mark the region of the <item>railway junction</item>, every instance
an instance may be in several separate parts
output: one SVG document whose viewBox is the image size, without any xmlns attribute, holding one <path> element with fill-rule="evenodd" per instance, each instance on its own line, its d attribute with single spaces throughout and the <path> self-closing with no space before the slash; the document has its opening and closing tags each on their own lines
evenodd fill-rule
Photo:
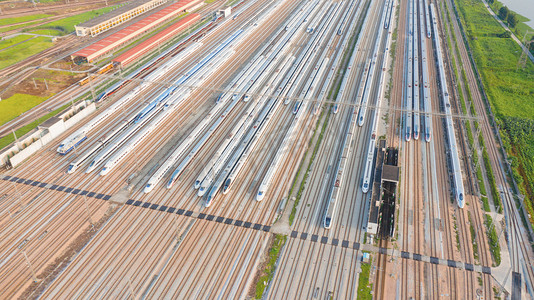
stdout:
<svg viewBox="0 0 534 300">
<path fill-rule="evenodd" d="M 490 249 L 485 219 L 473 174 L 465 133 L 465 120 L 479 120 L 485 140 L 494 139 L 486 119 L 462 114 L 443 28 L 458 28 L 457 20 L 443 19 L 444 10 L 453 8 L 450 1 L 426 0 L 334 1 L 246 0 L 230 5 L 217 1 L 206 4 L 189 0 L 171 4 L 179 8 L 156 12 L 174 19 L 180 11 L 189 10 L 169 28 L 124 52 L 110 64 L 89 75 L 77 89 L 91 95 L 76 113 L 89 107 L 95 110 L 48 142 L 35 138 L 41 145 L 17 165 L 9 164 L 14 155 L 3 156 L 0 177 L 0 295 L 10 298 L 77 299 L 111 298 L 116 299 L 250 299 L 356 299 L 364 288 L 377 299 L 491 299 L 495 297 L 530 298 L 533 294 L 534 274 L 529 262 L 534 258 L 511 194 L 505 194 L 505 221 L 498 224 L 504 234 L 499 239 L 504 258 L 498 266 Z M 98 59 L 139 34 L 126 27 L 101 38 L 91 45 L 70 54 L 81 65 Z M 482 97 L 474 95 L 476 110 L 483 116 Z M 497 167 L 501 160 L 497 149 L 489 150 Z M 151 14 L 136 21 L 149 28 Z M 497 180 L 506 188 L 506 177 L 499 169 Z M 133 36 L 116 39 L 122 32 Z M 162 51 L 163 42 L 173 44 Z"/>
</svg>

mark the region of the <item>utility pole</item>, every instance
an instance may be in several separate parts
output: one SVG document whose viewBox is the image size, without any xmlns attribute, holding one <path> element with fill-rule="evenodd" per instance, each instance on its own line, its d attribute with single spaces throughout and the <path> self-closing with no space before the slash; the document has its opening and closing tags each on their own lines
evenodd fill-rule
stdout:
<svg viewBox="0 0 534 300">
<path fill-rule="evenodd" d="M 23 254 L 27 264 L 28 264 L 29 267 L 32 274 L 33 281 L 36 282 L 38 281 L 34 270 L 32 265 L 29 260 L 25 252 L 26 251 L 22 251 Z"/>
<path fill-rule="evenodd" d="M 90 74 L 89 76 L 89 81 L 92 97 L 93 102 L 95 102 L 96 98 L 95 97 L 95 93 L 93 84 L 92 80 L 92 76 Z"/>
<path fill-rule="evenodd" d="M 522 49 L 521 54 L 518 63 L 516 67 L 516 72 L 521 66 L 521 69 L 524 69 L 526 66 L 527 56 L 527 52 Z M 533 42 L 531 41 L 527 41 L 527 37 L 529 33 L 529 31 L 527 30 L 523 38 L 522 43 L 526 48 L 527 51 L 529 51 L 530 42 L 531 43 Z"/>
<path fill-rule="evenodd" d="M 15 132 L 13 128 L 12 131 L 14 136 L 15 142 L 18 142 L 18 140 Z"/>
</svg>

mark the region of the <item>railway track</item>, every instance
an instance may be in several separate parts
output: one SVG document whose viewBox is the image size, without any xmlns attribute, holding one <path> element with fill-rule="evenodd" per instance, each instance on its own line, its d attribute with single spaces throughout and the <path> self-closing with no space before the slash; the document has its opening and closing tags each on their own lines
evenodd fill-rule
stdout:
<svg viewBox="0 0 534 300">
<path fill-rule="evenodd" d="M 68 2 L 64 4 L 42 5 L 36 5 L 32 7 L 27 8 L 13 9 L 2 9 L 2 17 L 12 17 L 28 15 L 39 13 L 51 12 L 75 7 L 79 7 L 82 5 L 94 5 L 105 4 L 102 6 L 108 6 L 109 2 L 117 3 L 121 3 L 121 0 L 116 1 L 108 0 L 81 0 L 72 2 L 72 3 L 68 0 L 65 1 Z"/>
<path fill-rule="evenodd" d="M 476 232 L 476 242 L 478 246 L 479 262 L 484 265 L 492 265 L 493 261 L 488 250 L 489 250 L 489 243 L 488 245 L 485 223 L 481 215 L 483 212 L 480 200 L 473 196 L 469 198 L 471 204 L 469 208 L 475 222 L 474 227 L 479 229 Z M 475 173 L 471 170 L 472 165 L 467 154 L 469 150 L 466 144 L 465 135 L 461 134 L 465 138 L 460 138 L 464 154 L 464 165 L 467 170 L 466 172 L 470 188 L 470 193 L 474 194 L 476 190 L 474 181 L 472 180 L 472 176 L 468 175 Z M 482 283 L 483 295 L 486 297 L 492 297 L 493 293 L 492 285 L 493 279 L 487 275 L 483 275 L 483 285 Z M 457 37 L 461 35 L 458 25 L 453 22 L 449 27 Z M 453 13 L 452 10 L 451 3 L 446 0 L 445 4 L 449 14 Z M 459 101 L 455 101 L 456 105 L 456 109 L 459 113 L 461 111 Z M 456 63 L 461 59 L 468 64 L 468 60 L 464 61 L 465 57 L 462 58 L 456 57 Z M 461 126 L 463 122 L 456 122 Z M 454 49 L 456 45 L 451 45 Z M 455 40 L 450 41 L 454 44 Z M 470 124 L 465 124 L 466 126 L 470 126 Z M 452 55 L 456 55 L 455 51 Z M 474 86 L 472 90 L 476 89 Z"/>
<path fill-rule="evenodd" d="M 107 191 L 112 193 L 112 190 L 115 189 L 116 189 L 117 184 L 115 184 L 115 188 L 112 187 L 114 186 L 104 186 L 104 190 L 108 190 Z M 62 168 L 61 166 L 57 166 L 56 164 L 55 168 L 57 171 L 57 169 L 61 170 Z M 119 182 L 119 186 L 124 182 L 123 180 L 119 180 L 115 182 Z M 47 150 L 52 150 L 53 152 L 54 145 Z M 20 176 L 24 176 L 25 174 L 17 174 Z M 92 182 L 95 183 L 95 181 L 93 178 Z M 63 177 L 63 175 L 61 175 L 57 177 Z M 63 161 L 63 166 L 65 166 L 64 162 Z M 27 176 L 27 173 L 26 176 L 26 177 L 30 177 L 32 176 Z M 111 187 L 111 191 L 110 189 Z"/>
<path fill-rule="evenodd" d="M 367 197 L 358 192 L 364 159 L 360 157 L 349 160 L 345 182 L 354 182 L 355 184 L 342 183 L 341 186 L 346 186 L 340 199 L 348 199 L 352 201 L 342 201 L 337 209 L 340 215 L 336 217 L 332 229 L 327 231 L 318 227 L 322 222 L 322 214 L 325 208 L 325 201 L 316 201 L 323 198 L 326 193 L 324 187 L 328 181 L 325 177 L 334 172 L 333 161 L 325 158 L 337 158 L 340 151 L 333 146 L 337 134 L 351 112 L 349 107 L 341 106 L 338 114 L 331 115 L 325 136 L 325 140 L 320 146 L 312 172 L 302 196 L 302 201 L 296 214 L 294 229 L 299 232 L 304 232 L 308 235 L 329 237 L 356 241 L 360 241 L 363 237 L 363 230 L 366 226 L 364 216 L 369 208 L 366 204 Z M 357 290 L 357 275 L 344 272 L 350 269 L 359 268 L 358 258 L 362 255 L 359 251 L 349 250 L 338 250 L 329 246 L 316 246 L 303 239 L 290 239 L 286 247 L 288 253 L 283 254 L 277 274 L 270 290 L 275 292 L 268 295 L 273 298 L 286 297 L 320 297 L 325 296 L 342 297 L 355 297 Z M 355 137 L 351 156 L 356 158 L 364 149 L 365 133 L 369 131 L 371 125 L 367 123 Z M 372 37 L 377 28 L 377 22 L 375 18 L 372 30 L 361 31 L 368 36 L 361 49 L 369 49 L 373 42 Z M 372 4 L 370 9 L 376 11 L 368 13 L 378 18 L 384 3 Z M 371 53 L 367 52 L 359 55 L 357 68 L 363 69 L 366 56 Z M 299 280 L 288 274 L 308 274 Z M 350 81 L 354 86 L 361 81 L 355 78 Z M 323 256 L 321 263 L 316 260 Z M 358 90 L 352 86 L 348 90 Z M 295 293 L 294 290 L 307 292 Z M 377 92 L 376 86 L 373 92 Z M 358 228 L 356 231 L 350 228 Z M 334 271 L 338 266 L 338 272 Z M 355 94 L 350 98 L 354 99 Z M 339 270 L 342 264 L 343 268 Z"/>
</svg>

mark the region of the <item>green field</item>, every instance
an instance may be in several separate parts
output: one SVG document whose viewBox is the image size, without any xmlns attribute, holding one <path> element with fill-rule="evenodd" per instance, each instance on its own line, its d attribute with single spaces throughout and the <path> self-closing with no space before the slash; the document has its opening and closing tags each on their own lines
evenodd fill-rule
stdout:
<svg viewBox="0 0 534 300">
<path fill-rule="evenodd" d="M 19 35 L 12 38 L 5 40 L 1 40 L 0 43 L 0 51 L 6 48 L 22 42 L 27 40 L 33 37 L 34 36 L 28 35 Z"/>
<path fill-rule="evenodd" d="M 461 18 L 474 59 L 481 74 L 483 85 L 500 128 L 504 146 L 509 155 L 512 164 L 513 172 L 512 176 L 518 181 L 521 191 L 531 201 L 524 201 L 531 216 L 534 216 L 533 202 L 534 198 L 534 78 L 534 65 L 528 58 L 524 68 L 518 65 L 522 51 L 520 47 L 510 38 L 501 38 L 497 36 L 505 31 L 502 27 L 489 13 L 481 2 L 473 0 L 456 0 Z M 519 19 L 524 20 L 524 16 Z M 517 26 L 521 28 L 521 23 Z"/>
<path fill-rule="evenodd" d="M 26 29 L 24 30 L 32 32 L 35 30 L 50 29 L 54 30 L 53 33 L 55 35 L 59 35 L 59 36 L 68 34 L 74 31 L 74 26 L 80 24 L 112 10 L 119 6 L 113 6 L 111 7 L 107 7 L 79 14 L 74 16 L 68 17 L 45 24 L 35 27 Z"/>
<path fill-rule="evenodd" d="M 0 69 L 1 69 L 14 64 L 24 59 L 47 49 L 53 45 L 51 39 L 47 37 L 38 37 L 30 41 L 22 43 L 13 47 L 0 52 Z"/>
<path fill-rule="evenodd" d="M 508 116 L 519 116 L 529 118 L 534 117 L 534 102 L 525 100 L 534 100 L 534 64 L 528 61 L 525 69 L 516 70 L 521 53 L 521 48 L 511 38 L 500 38 L 496 36 L 505 30 L 495 21 L 481 2 L 473 0 L 458 0 L 460 14 L 464 17 L 462 21 L 469 37 L 469 42 L 477 65 L 481 70 L 481 74 L 486 91 L 491 101 L 494 111 L 499 117 Z"/>
<path fill-rule="evenodd" d="M 53 15 L 43 14 L 37 14 L 33 15 L 23 16 L 17 17 L 0 19 L 0 26 L 2 26 L 14 24 L 36 20 L 43 19 L 51 16 Z"/>
<path fill-rule="evenodd" d="M 62 32 L 58 30 L 54 29 L 39 29 L 35 30 L 29 31 L 29 33 L 37 34 L 54 36 L 58 36 L 62 35 Z"/>
<path fill-rule="evenodd" d="M 7 99 L 3 99 L 0 102 L 0 126 L 18 116 L 22 113 L 32 108 L 47 99 L 47 97 L 40 97 L 31 95 L 23 94 L 15 94 Z"/>
<path fill-rule="evenodd" d="M 369 300 L 373 299 L 372 292 L 372 288 L 373 288 L 369 281 L 370 279 L 370 273 L 372 262 L 371 264 L 371 260 L 369 263 L 362 263 L 361 266 L 361 270 L 362 270 L 359 276 L 358 283 L 357 299 L 360 300 Z"/>
<path fill-rule="evenodd" d="M 46 115 L 21 128 L 15 131 L 17 138 L 21 137 L 32 130 L 40 124 L 52 117 L 56 115 L 63 110 L 72 104 L 69 103 L 58 109 L 54 111 L 53 111 Z M 1 138 L 0 139 L 0 149 L 2 149 L 10 144 L 15 141 L 13 134 L 8 134 L 8 135 Z"/>
<path fill-rule="evenodd" d="M 0 28 L 0 33 L 7 32 L 13 30 L 28 27 L 42 22 L 40 21 L 34 21 L 36 22 L 32 22 L 23 24 L 16 25 Z"/>
</svg>

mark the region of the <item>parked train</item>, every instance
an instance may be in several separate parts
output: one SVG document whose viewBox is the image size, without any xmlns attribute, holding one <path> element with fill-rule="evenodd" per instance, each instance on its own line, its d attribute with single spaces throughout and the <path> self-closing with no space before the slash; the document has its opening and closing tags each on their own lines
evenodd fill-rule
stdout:
<svg viewBox="0 0 534 300">
<path fill-rule="evenodd" d="M 448 144 L 449 144 L 450 156 L 454 185 L 454 190 L 455 198 L 459 207 L 463 208 L 465 204 L 465 197 L 464 192 L 463 179 L 458 152 L 459 150 L 456 143 L 456 139 L 449 95 L 447 88 L 447 83 L 444 64 L 438 30 L 437 23 L 437 15 L 433 2 L 430 6 L 432 18 L 432 24 L 436 57 L 438 64 L 438 72 L 441 90 L 441 96 L 446 116 L 446 128 Z"/>
</svg>

